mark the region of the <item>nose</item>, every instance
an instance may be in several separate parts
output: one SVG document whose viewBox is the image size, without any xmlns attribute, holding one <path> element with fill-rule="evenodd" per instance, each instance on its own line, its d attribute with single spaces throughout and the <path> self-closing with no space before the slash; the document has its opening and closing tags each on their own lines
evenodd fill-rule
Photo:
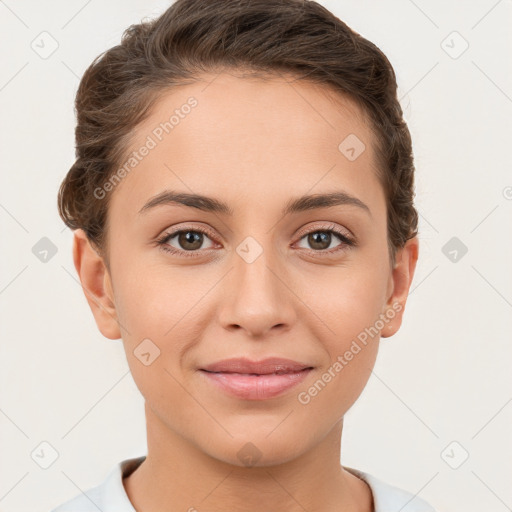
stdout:
<svg viewBox="0 0 512 512">
<path fill-rule="evenodd" d="M 296 319 L 296 311 L 293 304 L 297 299 L 293 291 L 293 285 L 290 281 L 290 276 L 283 265 L 272 254 L 271 249 L 266 249 L 253 261 L 244 259 L 235 253 L 233 260 L 233 267 L 223 280 L 221 304 L 218 310 L 219 320 L 223 328 L 229 330 L 243 329 L 250 338 L 256 338 L 268 336 L 273 330 L 285 331 L 291 328 Z"/>
</svg>

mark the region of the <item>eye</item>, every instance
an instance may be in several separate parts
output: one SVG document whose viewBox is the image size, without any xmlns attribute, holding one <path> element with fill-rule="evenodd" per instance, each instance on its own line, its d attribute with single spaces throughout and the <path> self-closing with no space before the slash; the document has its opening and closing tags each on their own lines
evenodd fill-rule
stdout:
<svg viewBox="0 0 512 512">
<path fill-rule="evenodd" d="M 310 231 L 301 237 L 300 241 L 305 240 L 306 243 L 310 245 L 312 251 L 316 253 L 321 252 L 326 252 L 329 254 L 340 250 L 344 250 L 349 246 L 356 246 L 355 241 L 350 238 L 338 228 L 334 225 L 329 225 L 331 226 Z M 339 245 L 332 249 L 331 244 L 336 241 L 337 238 L 340 242 Z"/>
<path fill-rule="evenodd" d="M 208 230 L 195 227 L 193 228 L 184 228 L 166 233 L 159 239 L 156 242 L 161 249 L 172 254 L 185 257 L 197 257 L 201 255 L 201 250 L 214 248 L 212 241 L 213 236 Z M 326 227 L 318 228 L 312 231 L 307 232 L 299 238 L 299 242 L 305 240 L 310 245 L 311 249 L 303 247 L 316 255 L 320 253 L 332 254 L 356 245 L 356 242 L 333 224 Z M 331 244 L 336 241 L 336 238 L 340 243 L 332 249 Z M 210 245 L 205 247 L 205 239 L 210 241 Z"/>
<path fill-rule="evenodd" d="M 208 247 L 204 247 L 203 245 L 205 237 L 211 242 L 209 237 L 210 233 L 206 230 L 195 228 L 186 229 L 186 228 L 169 233 L 165 233 L 157 242 L 161 249 L 172 254 L 178 254 L 187 257 L 194 257 L 200 249 L 208 249 L 213 247 L 213 244 Z"/>
</svg>

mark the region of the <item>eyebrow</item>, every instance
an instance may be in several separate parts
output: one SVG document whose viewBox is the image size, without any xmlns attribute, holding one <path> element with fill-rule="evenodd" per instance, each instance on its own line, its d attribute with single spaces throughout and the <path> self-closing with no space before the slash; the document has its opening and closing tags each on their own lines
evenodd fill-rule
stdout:
<svg viewBox="0 0 512 512">
<path fill-rule="evenodd" d="M 195 208 L 202 211 L 222 214 L 233 216 L 234 212 L 227 204 L 217 199 L 197 194 L 166 190 L 152 198 L 143 206 L 139 212 L 141 214 L 151 209 L 161 205 L 175 204 Z M 342 205 L 349 205 L 356 206 L 367 212 L 371 216 L 371 212 L 368 206 L 359 199 L 343 191 L 327 193 L 321 193 L 310 195 L 306 195 L 296 198 L 291 199 L 285 206 L 281 213 L 284 216 L 295 213 L 316 209 Z"/>
</svg>

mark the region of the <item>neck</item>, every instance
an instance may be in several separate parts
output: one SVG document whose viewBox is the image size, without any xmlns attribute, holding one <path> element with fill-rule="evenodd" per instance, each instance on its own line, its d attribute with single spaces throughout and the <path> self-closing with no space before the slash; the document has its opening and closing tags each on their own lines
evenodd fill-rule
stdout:
<svg viewBox="0 0 512 512">
<path fill-rule="evenodd" d="M 213 458 L 181 435 L 169 430 L 146 406 L 148 454 L 143 463 L 123 481 L 128 496 L 136 510 L 150 510 L 157 512 L 236 510 L 242 512 L 257 512 L 280 509 L 292 512 L 369 512 L 373 510 L 372 495 L 366 483 L 342 467 L 340 463 L 341 437 L 343 421 L 336 423 L 327 436 L 311 450 L 282 463 L 264 466 L 239 466 Z"/>
</svg>

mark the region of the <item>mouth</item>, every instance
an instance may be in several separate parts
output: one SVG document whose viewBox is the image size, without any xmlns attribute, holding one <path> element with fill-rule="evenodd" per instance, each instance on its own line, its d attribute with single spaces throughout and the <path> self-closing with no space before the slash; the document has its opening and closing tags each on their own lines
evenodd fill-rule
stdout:
<svg viewBox="0 0 512 512">
<path fill-rule="evenodd" d="M 278 371 L 270 373 L 269 372 L 261 373 L 247 373 L 227 371 L 210 371 L 202 369 L 200 370 L 207 373 L 215 374 L 232 375 L 255 376 L 263 376 L 286 375 L 291 375 L 303 372 L 309 370 L 313 369 L 312 367 L 308 367 L 297 371 Z"/>
<path fill-rule="evenodd" d="M 202 371 L 201 373 L 205 376 L 207 381 L 217 389 L 232 396 L 245 400 L 265 400 L 280 396 L 303 381 L 313 369 L 307 368 L 296 372 L 291 373 L 251 374 L 247 374 L 232 372 L 216 372 Z"/>
<path fill-rule="evenodd" d="M 245 358 L 235 358 L 219 361 L 204 367 L 201 370 L 213 373 L 235 373 L 247 375 L 269 375 L 274 374 L 278 375 L 296 373 L 313 367 L 310 365 L 288 359 L 275 357 L 266 359 L 259 361 L 255 361 Z"/>
</svg>

